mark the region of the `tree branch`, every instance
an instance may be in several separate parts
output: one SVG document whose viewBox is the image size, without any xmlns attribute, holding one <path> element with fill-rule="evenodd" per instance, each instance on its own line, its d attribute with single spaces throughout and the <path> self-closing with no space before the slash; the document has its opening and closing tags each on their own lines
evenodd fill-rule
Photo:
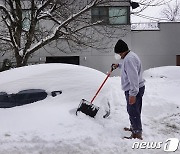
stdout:
<svg viewBox="0 0 180 154">
<path fill-rule="evenodd" d="M 0 41 L 1 40 L 8 42 L 11 42 L 11 39 L 9 38 L 4 37 L 0 37 Z"/>
<path fill-rule="evenodd" d="M 7 18 L 11 21 L 9 22 L 13 23 L 13 18 L 9 12 L 6 8 L 5 6 L 0 4 L 0 10 L 4 10 L 3 11 L 7 16 Z"/>
<path fill-rule="evenodd" d="M 94 0 L 94 1 L 85 7 L 77 13 L 76 13 L 72 15 L 67 19 L 64 22 L 60 23 L 60 25 L 55 28 L 51 36 L 47 37 L 41 41 L 39 42 L 33 47 L 29 49 L 28 49 L 27 53 L 28 51 L 28 54 L 32 53 L 41 47 L 45 45 L 51 41 L 58 37 L 58 33 L 62 27 L 63 27 L 67 24 L 74 20 L 76 18 L 83 14 L 85 12 L 92 8 L 94 6 L 95 6 L 98 1 L 96 0 Z"/>
<path fill-rule="evenodd" d="M 52 1 L 53 0 L 48 0 L 43 4 L 42 5 L 42 6 L 38 8 L 37 12 L 36 17 L 37 18 L 41 12 L 41 10 L 42 12 L 44 8 L 45 9 Z"/>
</svg>

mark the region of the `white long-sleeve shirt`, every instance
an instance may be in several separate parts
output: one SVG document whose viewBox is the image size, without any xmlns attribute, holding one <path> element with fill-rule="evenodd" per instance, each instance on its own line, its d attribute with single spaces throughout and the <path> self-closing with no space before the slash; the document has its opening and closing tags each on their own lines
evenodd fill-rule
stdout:
<svg viewBox="0 0 180 154">
<path fill-rule="evenodd" d="M 138 94 L 139 90 L 139 88 L 143 87 L 145 81 L 142 76 L 142 66 L 141 62 L 139 58 L 134 52 L 130 51 L 125 57 L 122 61 L 123 62 L 119 64 L 119 68 L 121 68 L 121 80 L 122 90 L 125 91 L 129 91 L 129 95 L 132 96 L 136 96 Z"/>
</svg>

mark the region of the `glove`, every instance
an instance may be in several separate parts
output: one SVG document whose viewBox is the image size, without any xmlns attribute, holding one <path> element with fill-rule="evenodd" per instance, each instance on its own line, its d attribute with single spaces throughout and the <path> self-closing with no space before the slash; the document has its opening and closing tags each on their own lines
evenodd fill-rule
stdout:
<svg viewBox="0 0 180 154">
<path fill-rule="evenodd" d="M 113 71 L 120 65 L 118 64 L 112 64 L 111 67 L 111 71 Z"/>
</svg>

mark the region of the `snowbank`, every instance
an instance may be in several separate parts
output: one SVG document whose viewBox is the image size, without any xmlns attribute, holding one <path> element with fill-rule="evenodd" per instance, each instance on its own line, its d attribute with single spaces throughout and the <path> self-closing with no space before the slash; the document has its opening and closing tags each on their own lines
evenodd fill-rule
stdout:
<svg viewBox="0 0 180 154">
<path fill-rule="evenodd" d="M 122 127 L 129 126 L 129 121 L 126 109 L 126 104 L 124 94 L 120 86 L 120 77 L 110 77 L 100 93 L 95 100 L 94 103 L 101 108 L 95 119 L 80 113 L 76 117 L 75 112 L 82 98 L 90 101 L 106 76 L 107 75 L 95 70 L 87 67 L 64 64 L 42 64 L 19 68 L 0 73 L 0 91 L 5 91 L 9 93 L 15 93 L 21 90 L 35 88 L 45 89 L 48 93 L 54 90 L 62 90 L 62 94 L 55 97 L 48 96 L 45 100 L 40 101 L 30 104 L 9 109 L 0 109 L 0 144 L 1 142 L 0 154 L 70 154 L 118 154 L 122 153 L 145 154 L 164 154 L 163 147 L 159 149 L 132 149 L 133 142 L 141 142 L 138 140 L 125 140 L 121 138 L 131 134 L 128 132 L 124 132 Z M 179 104 L 180 78 L 179 67 L 162 67 L 155 68 L 145 71 L 144 75 L 146 80 L 146 91 L 144 96 L 142 116 L 144 142 L 163 142 L 163 146 L 166 140 L 173 137 L 180 138 L 180 119 Z M 111 105 L 111 113 L 110 117 L 106 119 L 102 118 L 103 109 L 108 100 Z"/>
<path fill-rule="evenodd" d="M 180 79 L 180 67 L 178 66 L 163 66 L 165 67 L 161 67 L 153 68 L 149 69 L 144 72 L 144 76 L 147 77 L 159 78 L 163 78 L 176 79 L 174 80 L 178 79 L 176 80 Z"/>
</svg>

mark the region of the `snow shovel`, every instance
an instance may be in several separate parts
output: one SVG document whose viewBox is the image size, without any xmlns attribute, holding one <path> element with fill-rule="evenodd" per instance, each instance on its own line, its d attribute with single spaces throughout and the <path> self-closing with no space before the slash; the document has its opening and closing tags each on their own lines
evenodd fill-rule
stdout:
<svg viewBox="0 0 180 154">
<path fill-rule="evenodd" d="M 82 99 L 80 103 L 78 109 L 77 107 L 76 116 L 79 111 L 80 111 L 85 114 L 89 116 L 94 118 L 97 113 L 99 109 L 99 107 L 94 105 L 93 102 L 96 97 L 105 83 L 112 72 L 113 70 L 113 68 L 111 68 L 111 70 L 107 75 L 105 79 L 99 88 L 94 96 L 90 102 L 84 99 Z M 106 111 L 108 112 L 102 117 L 104 118 L 108 117 L 110 113 L 110 111 Z M 110 107 L 110 105 L 108 102 L 108 106 Z"/>
</svg>

